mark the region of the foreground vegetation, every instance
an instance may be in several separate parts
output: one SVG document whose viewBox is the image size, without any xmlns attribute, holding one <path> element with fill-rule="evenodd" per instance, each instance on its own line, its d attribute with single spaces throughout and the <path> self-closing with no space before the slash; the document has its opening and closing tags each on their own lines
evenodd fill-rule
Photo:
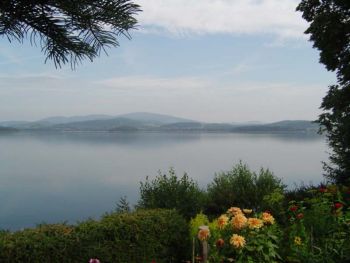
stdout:
<svg viewBox="0 0 350 263">
<path fill-rule="evenodd" d="M 348 240 L 350 233 L 350 187 L 343 185 L 335 185 L 303 186 L 287 190 L 280 179 L 275 176 L 268 170 L 262 169 L 257 173 L 250 170 L 247 165 L 240 163 L 229 171 L 216 174 L 212 183 L 208 185 L 206 190 L 200 189 L 197 183 L 190 178 L 186 174 L 180 178 L 176 177 L 174 170 L 170 169 L 169 174 L 160 174 L 153 180 L 146 179 L 146 183 L 141 184 L 141 199 L 138 207 L 149 208 L 176 208 L 185 218 L 190 219 L 191 237 L 197 239 L 198 227 L 202 225 L 208 225 L 211 235 L 204 238 L 209 242 L 211 254 L 211 262 L 229 262 L 233 259 L 237 262 L 344 262 L 350 261 L 350 244 Z M 239 235 L 240 245 L 234 245 L 231 239 Z M 232 206 L 241 213 L 236 214 L 226 210 Z M 265 227 L 268 216 L 271 216 L 269 227 Z M 220 226 L 221 221 L 225 221 L 225 227 Z M 257 225 L 251 227 L 251 221 Z M 241 227 L 237 228 L 237 220 Z M 250 209 L 242 210 L 237 207 Z M 202 242 L 203 237 L 198 236 Z M 196 212 L 197 216 L 193 217 Z"/>
<path fill-rule="evenodd" d="M 268 170 L 262 169 L 257 173 L 250 170 L 247 165 L 239 163 L 229 171 L 216 174 L 213 181 L 205 189 L 201 189 L 196 182 L 186 174 L 179 178 L 172 168 L 167 174 L 160 173 L 153 179 L 148 178 L 140 185 L 140 199 L 135 208 L 131 208 L 125 198 L 121 199 L 115 212 L 104 215 L 99 221 L 89 220 L 73 225 L 63 224 L 39 225 L 35 228 L 14 232 L 4 231 L 0 232 L 0 262 L 72 262 L 99 262 L 103 263 L 126 262 L 186 262 L 194 258 L 196 262 L 201 262 L 201 248 L 205 242 L 209 247 L 209 262 L 260 262 L 350 262 L 350 244 L 348 240 L 350 233 L 350 188 L 343 185 L 304 186 L 288 191 L 280 179 L 275 176 Z M 198 231 L 200 226 L 208 226 L 208 229 Z"/>
<path fill-rule="evenodd" d="M 76 263 L 89 262 L 89 259 L 96 258 L 104 263 L 127 262 L 181 262 L 181 259 L 186 258 L 188 248 L 188 226 L 185 220 L 174 210 L 150 210 L 144 211 L 140 210 L 132 213 L 113 213 L 105 215 L 100 221 L 89 220 L 73 226 L 64 224 L 48 225 L 40 225 L 35 228 L 12 233 L 4 231 L 0 235 L 0 263 L 36 263 L 40 262 L 61 263 Z"/>
</svg>

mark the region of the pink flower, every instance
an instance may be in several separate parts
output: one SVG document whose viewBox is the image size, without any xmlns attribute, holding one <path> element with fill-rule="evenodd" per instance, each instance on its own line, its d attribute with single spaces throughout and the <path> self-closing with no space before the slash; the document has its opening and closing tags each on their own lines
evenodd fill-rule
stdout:
<svg viewBox="0 0 350 263">
<path fill-rule="evenodd" d="M 298 219 L 302 219 L 304 216 L 304 214 L 303 213 L 299 213 L 297 216 Z"/>
<path fill-rule="evenodd" d="M 294 205 L 290 207 L 289 210 L 293 212 L 295 212 L 298 208 L 298 206 Z"/>
<path fill-rule="evenodd" d="M 339 209 L 343 207 L 343 204 L 342 204 L 338 202 L 334 204 L 335 209 Z"/>
<path fill-rule="evenodd" d="M 102 263 L 97 259 L 91 259 L 90 258 L 89 263 Z"/>
<path fill-rule="evenodd" d="M 319 192 L 323 193 L 327 192 L 327 189 L 325 187 L 321 187 L 319 190 Z"/>
</svg>

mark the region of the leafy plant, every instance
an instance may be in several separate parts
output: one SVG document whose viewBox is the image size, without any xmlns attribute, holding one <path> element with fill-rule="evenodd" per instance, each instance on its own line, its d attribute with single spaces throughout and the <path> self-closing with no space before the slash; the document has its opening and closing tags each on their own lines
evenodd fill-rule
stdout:
<svg viewBox="0 0 350 263">
<path fill-rule="evenodd" d="M 127 213 L 131 212 L 131 209 L 130 204 L 127 200 L 127 198 L 128 197 L 124 196 L 120 198 L 118 204 L 117 202 L 115 211 L 119 213 Z"/>
<path fill-rule="evenodd" d="M 161 263 L 180 262 L 188 257 L 188 251 L 190 246 L 187 221 L 174 210 L 159 210 L 138 211 L 131 213 L 113 213 L 105 215 L 100 221 L 90 220 L 82 222 L 75 226 L 62 224 L 48 225 L 40 225 L 35 228 L 14 232 L 0 232 L 0 263 L 42 262 L 61 263 L 74 263 L 89 262 L 89 259 L 98 259 L 103 263 L 146 262 L 156 261 Z"/>
<path fill-rule="evenodd" d="M 8 0 L 4 1 L 0 1 L 0 35 L 4 36 L 11 42 L 15 40 L 21 43 L 29 39 L 31 44 L 40 46 L 42 51 L 45 55 L 47 60 L 53 60 L 55 66 L 60 68 L 63 64 L 70 63 L 73 69 L 79 62 L 85 59 L 92 60 L 100 55 L 101 51 L 106 53 L 108 47 L 115 47 L 119 45 L 118 36 L 123 35 L 130 39 L 129 30 L 134 28 L 137 22 L 135 17 L 140 11 L 140 7 L 136 4 L 128 0 L 116 0 L 104 1 L 100 0 L 80 1 L 67 1 L 63 0 L 49 1 Z"/>
<path fill-rule="evenodd" d="M 350 85 L 350 22 L 350 1 L 346 0 L 302 0 L 296 10 L 302 12 L 302 17 L 310 24 L 305 33 L 310 35 L 310 39 L 313 43 L 313 47 L 320 51 L 320 62 L 324 64 L 329 71 L 335 71 L 337 75 L 338 84 L 329 86 L 329 90 L 321 105 L 323 112 L 319 117 L 318 121 L 322 126 L 322 130 L 328 139 L 328 143 L 332 150 L 329 158 L 330 162 L 323 165 L 326 172 L 326 178 L 333 182 L 350 185 Z"/>
<path fill-rule="evenodd" d="M 349 204 L 346 200 L 348 190 L 340 189 L 336 185 L 331 185 L 327 187 L 323 186 L 318 189 L 314 189 L 310 191 L 311 197 L 299 202 L 291 202 L 288 213 L 290 225 L 286 230 L 286 234 L 288 235 L 289 245 L 288 259 L 293 262 L 311 262 L 315 263 L 322 262 L 330 263 L 341 262 L 346 262 L 350 260 L 350 246 L 348 239 L 350 232 L 350 217 Z"/>
<path fill-rule="evenodd" d="M 171 168 L 168 174 L 162 174 L 161 171 L 155 179 L 151 180 L 147 177 L 145 182 L 140 184 L 140 199 L 138 205 L 139 207 L 148 209 L 153 208 L 160 208 L 175 209 L 186 218 L 189 219 L 201 211 L 205 198 L 205 193 L 199 188 L 198 184 L 185 173 L 182 177 L 177 177 L 175 170 Z"/>
<path fill-rule="evenodd" d="M 264 202 L 264 197 L 273 193 L 282 192 L 285 187 L 280 179 L 276 177 L 267 169 L 260 169 L 259 173 L 252 172 L 247 165 L 240 162 L 229 171 L 220 173 L 216 175 L 213 182 L 209 184 L 207 189 L 208 195 L 208 202 L 205 210 L 207 214 L 211 214 L 218 215 L 224 212 L 226 208 L 233 205 L 241 207 L 250 207 L 256 210 L 260 210 L 268 205 L 265 203 L 269 200 L 266 197 Z"/>
</svg>

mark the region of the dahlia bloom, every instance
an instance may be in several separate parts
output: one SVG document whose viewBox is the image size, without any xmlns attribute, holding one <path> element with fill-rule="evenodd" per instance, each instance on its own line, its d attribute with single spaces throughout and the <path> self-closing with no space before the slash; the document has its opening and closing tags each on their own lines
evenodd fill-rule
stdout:
<svg viewBox="0 0 350 263">
<path fill-rule="evenodd" d="M 229 219 L 226 215 L 222 215 L 218 218 L 217 222 L 219 229 L 223 229 L 227 224 L 229 220 Z"/>
<path fill-rule="evenodd" d="M 216 243 L 216 247 L 221 248 L 224 246 L 225 242 L 222 238 L 221 238 L 217 240 Z"/>
<path fill-rule="evenodd" d="M 236 207 L 232 207 L 228 209 L 227 213 L 228 213 L 234 216 L 240 214 L 242 214 L 242 210 L 240 208 Z"/>
<path fill-rule="evenodd" d="M 257 218 L 248 218 L 247 224 L 250 229 L 257 229 L 261 228 L 264 224 L 262 220 Z"/>
<path fill-rule="evenodd" d="M 200 241 L 204 241 L 208 239 L 210 237 L 210 233 L 209 229 L 205 228 L 201 229 L 200 229 L 198 233 L 198 238 Z"/>
<path fill-rule="evenodd" d="M 251 214 L 252 213 L 252 209 L 243 209 L 243 212 L 246 214 Z"/>
<path fill-rule="evenodd" d="M 246 243 L 245 238 L 242 236 L 235 234 L 234 233 L 230 239 L 230 244 L 234 246 L 235 248 L 239 249 L 244 247 Z"/>
<path fill-rule="evenodd" d="M 233 217 L 231 222 L 234 228 L 239 230 L 240 229 L 244 228 L 245 227 L 247 222 L 247 218 L 242 214 L 238 214 Z"/>
<path fill-rule="evenodd" d="M 262 215 L 262 221 L 263 219 L 264 223 L 269 224 L 274 224 L 275 220 L 273 216 L 269 213 L 264 212 Z"/>
</svg>

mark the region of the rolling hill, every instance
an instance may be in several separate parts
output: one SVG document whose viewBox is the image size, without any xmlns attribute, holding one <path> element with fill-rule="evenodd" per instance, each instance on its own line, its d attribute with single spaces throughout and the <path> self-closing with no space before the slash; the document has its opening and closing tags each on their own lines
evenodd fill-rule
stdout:
<svg viewBox="0 0 350 263">
<path fill-rule="evenodd" d="M 305 120 L 286 120 L 267 124 L 259 123 L 206 123 L 191 120 L 167 115 L 143 112 L 136 112 L 117 116 L 101 115 L 93 115 L 66 117 L 51 117 L 32 122 L 0 122 L 0 126 L 21 130 L 39 131 L 43 130 L 54 131 L 69 131 L 112 132 L 161 131 L 167 132 L 172 131 L 201 132 L 227 132 L 244 133 L 301 132 L 316 133 L 319 127 L 317 123 Z"/>
</svg>

